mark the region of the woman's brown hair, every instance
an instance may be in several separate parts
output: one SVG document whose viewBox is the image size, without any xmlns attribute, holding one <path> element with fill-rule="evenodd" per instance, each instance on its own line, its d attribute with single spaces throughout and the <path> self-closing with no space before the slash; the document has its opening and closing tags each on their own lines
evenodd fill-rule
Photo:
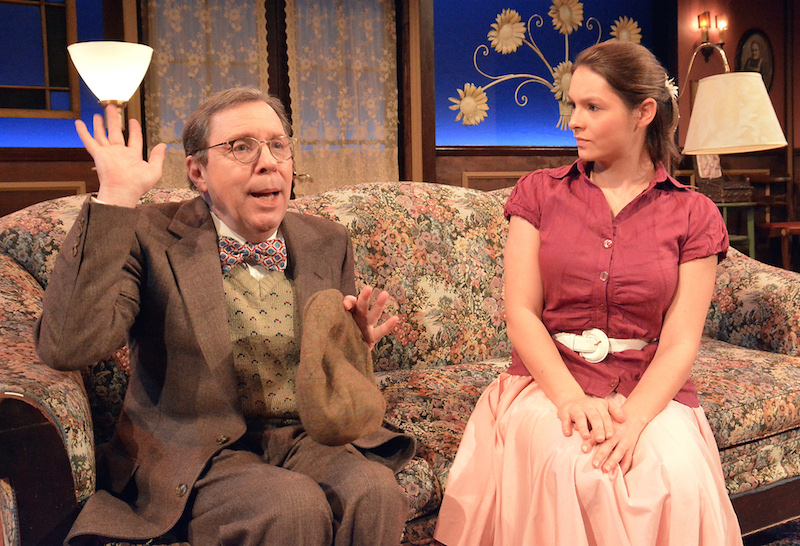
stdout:
<svg viewBox="0 0 800 546">
<path fill-rule="evenodd" d="M 662 163 L 668 167 L 679 162 L 681 155 L 675 140 L 675 133 L 679 117 L 677 101 L 667 84 L 668 74 L 656 57 L 645 47 L 631 42 L 607 41 L 593 46 L 580 53 L 573 66 L 573 71 L 579 67 L 585 67 L 600 75 L 632 110 L 648 98 L 654 99 L 657 105 L 656 115 L 648 127 L 645 140 L 646 149 L 654 164 Z"/>
</svg>

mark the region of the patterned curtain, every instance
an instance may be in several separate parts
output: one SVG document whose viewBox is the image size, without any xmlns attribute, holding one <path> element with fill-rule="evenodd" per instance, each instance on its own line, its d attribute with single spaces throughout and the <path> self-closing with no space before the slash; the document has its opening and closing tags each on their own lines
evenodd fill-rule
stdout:
<svg viewBox="0 0 800 546">
<path fill-rule="evenodd" d="M 295 165 L 296 171 L 310 176 L 298 178 L 295 191 L 298 196 L 313 194 L 333 187 L 371 181 L 397 181 L 399 176 L 397 123 L 398 115 L 395 14 L 393 1 L 388 0 L 287 0 L 286 12 L 290 90 L 294 132 L 299 141 Z"/>
<path fill-rule="evenodd" d="M 185 121 L 202 100 L 214 92 L 235 86 L 251 85 L 267 91 L 266 21 L 264 5 L 261 1 L 219 0 L 148 0 L 146 21 L 148 42 L 154 49 L 153 59 L 145 84 L 146 129 L 148 150 L 161 141 L 170 144 L 160 187 L 185 187 L 188 183 L 186 179 L 181 134 Z"/>
</svg>

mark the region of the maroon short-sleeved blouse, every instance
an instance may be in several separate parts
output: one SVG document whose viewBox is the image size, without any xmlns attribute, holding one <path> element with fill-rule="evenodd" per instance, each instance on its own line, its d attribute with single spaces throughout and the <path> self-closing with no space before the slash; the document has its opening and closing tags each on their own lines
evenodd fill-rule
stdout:
<svg viewBox="0 0 800 546">
<path fill-rule="evenodd" d="M 717 254 L 723 259 L 728 246 L 728 235 L 719 210 L 710 199 L 670 178 L 663 166 L 659 165 L 649 187 L 613 218 L 603 192 L 587 177 L 587 163 L 579 160 L 569 166 L 537 171 L 519 179 L 505 206 L 505 217 L 519 216 L 539 229 L 541 240 L 539 259 L 544 292 L 543 323 L 550 333 L 564 332 L 579 333 L 586 329 L 599 328 L 612 338 L 659 339 L 664 317 L 676 288 L 680 263 Z M 654 356 L 657 343 L 651 343 L 643 349 L 610 354 L 600 363 L 592 364 L 559 343 L 555 343 L 567 366 L 586 393 L 602 397 L 616 391 L 626 396 L 630 394 Z M 693 408 L 699 405 L 694 384 L 689 380 L 674 399 Z M 509 374 L 530 375 L 514 349 Z"/>
</svg>

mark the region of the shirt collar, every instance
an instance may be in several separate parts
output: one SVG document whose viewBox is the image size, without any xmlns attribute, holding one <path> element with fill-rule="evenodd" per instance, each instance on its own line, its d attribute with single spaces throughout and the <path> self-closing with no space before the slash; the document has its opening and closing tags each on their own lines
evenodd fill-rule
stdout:
<svg viewBox="0 0 800 546">
<path fill-rule="evenodd" d="M 677 189 L 682 190 L 690 188 L 679 182 L 669 175 L 663 164 L 659 162 L 656 167 L 655 174 L 647 189 L 651 189 L 659 185 L 659 189 Z M 590 164 L 582 159 L 578 159 L 571 165 L 564 169 L 562 173 L 559 173 L 561 178 L 565 178 L 569 175 L 578 173 L 589 179 L 587 172 L 589 170 Z"/>
<path fill-rule="evenodd" d="M 218 237 L 226 236 L 231 238 L 241 244 L 247 243 L 246 239 L 237 233 L 226 224 L 212 211 L 210 211 Z M 275 239 L 278 235 L 278 230 L 276 230 L 267 240 Z"/>
</svg>

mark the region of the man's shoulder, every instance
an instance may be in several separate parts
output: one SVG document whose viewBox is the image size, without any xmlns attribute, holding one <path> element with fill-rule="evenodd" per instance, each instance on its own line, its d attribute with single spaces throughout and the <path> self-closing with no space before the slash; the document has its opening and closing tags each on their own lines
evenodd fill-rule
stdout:
<svg viewBox="0 0 800 546">
<path fill-rule="evenodd" d="M 199 196 L 194 198 L 181 200 L 154 203 L 152 202 L 139 204 L 137 207 L 141 215 L 153 221 L 180 219 L 184 221 L 189 221 L 197 218 L 204 219 L 209 216 L 208 207 L 201 197 Z"/>
</svg>

